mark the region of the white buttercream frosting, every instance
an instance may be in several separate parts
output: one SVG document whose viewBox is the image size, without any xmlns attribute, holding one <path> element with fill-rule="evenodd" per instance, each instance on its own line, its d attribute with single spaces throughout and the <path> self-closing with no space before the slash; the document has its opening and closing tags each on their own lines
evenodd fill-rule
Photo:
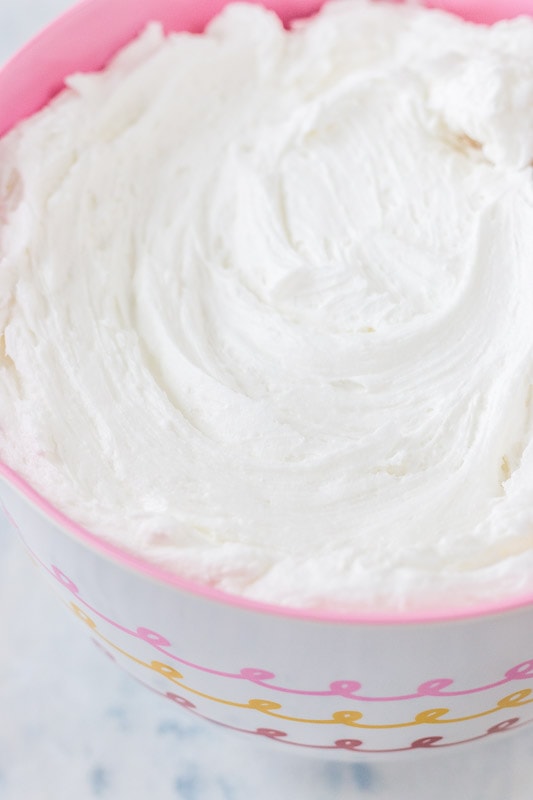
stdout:
<svg viewBox="0 0 533 800">
<path fill-rule="evenodd" d="M 292 605 L 365 610 L 463 605 L 522 594 L 533 588 L 533 21 L 524 18 L 486 28 L 436 11 L 344 0 L 286 31 L 273 13 L 240 3 L 229 7 L 200 35 L 165 35 L 154 23 L 102 73 L 72 76 L 64 93 L 0 143 L 0 353 L 0 455 L 46 497 L 90 530 L 176 572 L 248 597 Z"/>
</svg>

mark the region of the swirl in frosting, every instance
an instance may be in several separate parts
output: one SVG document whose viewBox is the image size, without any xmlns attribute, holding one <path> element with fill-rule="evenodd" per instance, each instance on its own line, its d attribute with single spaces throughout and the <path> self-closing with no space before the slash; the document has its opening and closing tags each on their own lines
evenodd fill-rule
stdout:
<svg viewBox="0 0 533 800">
<path fill-rule="evenodd" d="M 0 144 L 0 342 L 0 456 L 57 506 L 93 531 L 171 570 L 237 594 L 281 604 L 355 610 L 462 606 L 525 593 L 533 584 L 533 21 L 524 18 L 485 28 L 441 12 L 348 0 L 327 5 L 319 15 L 286 31 L 273 13 L 241 3 L 227 7 L 203 35 L 169 34 L 154 23 L 101 73 L 75 75 L 52 104 L 6 136 Z"/>
</svg>

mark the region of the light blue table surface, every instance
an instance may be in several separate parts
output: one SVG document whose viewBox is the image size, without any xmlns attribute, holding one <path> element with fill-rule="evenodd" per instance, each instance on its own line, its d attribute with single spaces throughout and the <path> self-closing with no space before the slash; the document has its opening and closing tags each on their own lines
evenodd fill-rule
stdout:
<svg viewBox="0 0 533 800">
<path fill-rule="evenodd" d="M 6 522 L 0 516 L 0 800 L 145 800 L 359 800 L 533 800 L 533 728 L 502 736 L 477 747 L 471 746 L 380 765 L 357 763 L 350 765 L 329 763 L 275 749 L 204 724 L 143 689 L 107 661 L 71 619 L 45 585 Z M 0 63 L 42 25 L 71 4 L 65 0 L 0 0 Z"/>
</svg>

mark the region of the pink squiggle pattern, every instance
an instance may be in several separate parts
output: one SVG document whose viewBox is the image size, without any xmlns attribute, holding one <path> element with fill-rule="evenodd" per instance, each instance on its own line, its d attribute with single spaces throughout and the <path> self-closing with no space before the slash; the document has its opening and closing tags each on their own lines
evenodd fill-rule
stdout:
<svg viewBox="0 0 533 800">
<path fill-rule="evenodd" d="M 266 689 L 287 694 L 320 697 L 333 696 L 361 702 L 394 702 L 410 700 L 423 697 L 456 697 L 479 693 L 503 686 L 513 681 L 533 679 L 533 658 L 510 668 L 499 681 L 466 690 L 445 691 L 454 684 L 454 679 L 446 678 L 431 679 L 420 684 L 414 693 L 395 696 L 369 696 L 358 693 L 362 686 L 360 682 L 352 680 L 336 680 L 330 683 L 327 690 L 304 690 L 276 685 L 271 682 L 276 677 L 275 673 L 261 668 L 245 667 L 235 673 L 218 670 L 194 663 L 179 657 L 167 649 L 172 646 L 167 638 L 149 628 L 141 627 L 132 630 L 109 618 L 81 597 L 79 588 L 64 572 L 54 565 L 50 567 L 44 563 L 28 548 L 32 556 L 51 576 L 76 597 L 77 601 L 94 614 L 115 628 L 132 637 L 144 641 L 167 658 L 198 671 L 234 680 L 244 680 Z"/>
<path fill-rule="evenodd" d="M 193 663 L 177 656 L 165 648 L 171 647 L 171 642 L 159 633 L 143 627 L 132 630 L 111 619 L 96 609 L 81 597 L 77 585 L 56 566 L 49 568 L 39 560 L 42 565 L 60 584 L 74 595 L 85 607 L 112 626 L 128 635 L 146 642 L 163 655 L 181 664 L 203 672 L 227 678 L 246 680 L 264 688 L 295 695 L 316 696 L 341 696 L 347 699 L 369 702 L 385 702 L 400 701 L 430 696 L 447 697 L 462 696 L 481 692 L 502 686 L 512 681 L 529 679 L 533 678 L 533 659 L 523 662 L 507 670 L 503 678 L 493 683 L 467 690 L 444 691 L 455 682 L 447 678 L 429 680 L 419 685 L 415 693 L 397 696 L 371 697 L 357 694 L 361 686 L 360 682 L 348 680 L 339 680 L 331 682 L 328 690 L 319 691 L 294 689 L 275 685 L 268 681 L 275 678 L 275 674 L 264 669 L 249 667 L 242 668 L 238 673 L 224 672 Z"/>
<path fill-rule="evenodd" d="M 333 681 L 327 690 L 318 691 L 302 690 L 278 686 L 266 681 L 275 678 L 275 674 L 269 671 L 257 668 L 243 668 L 237 673 L 229 673 L 202 666 L 178 657 L 165 648 L 171 646 L 170 641 L 155 631 L 142 627 L 132 630 L 127 628 L 104 615 L 80 597 L 78 587 L 60 570 L 54 566 L 50 569 L 43 565 L 47 571 L 67 589 L 87 608 L 93 613 L 116 628 L 129 635 L 147 642 L 163 655 L 191 668 L 222 677 L 246 680 L 264 688 L 295 695 L 318 696 L 338 696 L 359 701 L 374 702 L 387 702 L 406 700 L 429 696 L 448 697 L 462 696 L 481 692 L 502 686 L 512 681 L 529 679 L 533 678 L 533 659 L 523 662 L 509 669 L 501 680 L 473 689 L 453 691 L 444 691 L 455 682 L 447 678 L 429 680 L 419 685 L 415 693 L 397 696 L 372 697 L 356 694 L 361 687 L 360 682 L 348 680 Z"/>
<path fill-rule="evenodd" d="M 521 721 L 519 717 L 514 717 L 500 722 L 488 728 L 486 732 L 478 736 L 456 741 L 446 741 L 440 736 L 430 736 L 418 738 L 405 747 L 386 749 L 365 749 L 363 740 L 357 739 L 339 739 L 328 745 L 315 745 L 292 741 L 287 738 L 288 734 L 284 731 L 269 728 L 245 729 L 215 720 L 199 712 L 195 704 L 186 698 L 171 692 L 161 692 L 137 678 L 135 679 L 139 683 L 153 692 L 174 702 L 201 719 L 227 729 L 246 734 L 264 737 L 287 745 L 316 750 L 342 750 L 366 754 L 388 754 L 406 752 L 417 750 L 432 750 L 452 747 L 482 740 L 499 733 L 503 733 L 509 730 L 516 730 L 531 724 L 533 720 Z"/>
</svg>

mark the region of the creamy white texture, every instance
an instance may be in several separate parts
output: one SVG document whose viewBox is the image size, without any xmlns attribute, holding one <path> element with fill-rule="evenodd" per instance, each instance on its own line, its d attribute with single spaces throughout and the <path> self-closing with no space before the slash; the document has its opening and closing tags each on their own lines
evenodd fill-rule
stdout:
<svg viewBox="0 0 533 800">
<path fill-rule="evenodd" d="M 181 574 L 251 597 L 296 606 L 367 609 L 464 605 L 525 593 L 533 588 L 533 58 L 533 20 L 520 19 L 484 29 L 439 12 L 344 0 L 287 33 L 272 13 L 239 3 L 226 9 L 202 35 L 164 35 L 154 24 L 101 74 L 73 76 L 65 93 L 1 142 L 0 323 L 4 343 L 0 366 L 0 455 L 50 500 L 93 531 Z"/>
</svg>

